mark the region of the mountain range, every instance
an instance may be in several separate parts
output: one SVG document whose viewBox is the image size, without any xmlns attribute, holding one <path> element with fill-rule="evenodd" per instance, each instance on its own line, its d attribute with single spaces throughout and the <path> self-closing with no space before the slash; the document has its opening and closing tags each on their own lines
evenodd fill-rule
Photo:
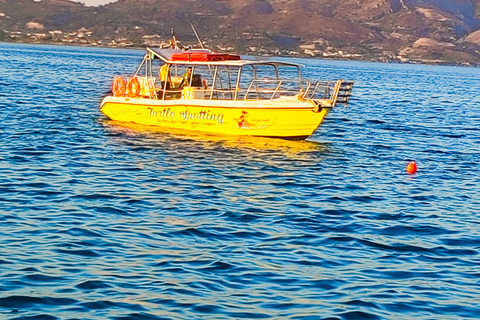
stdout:
<svg viewBox="0 0 480 320">
<path fill-rule="evenodd" d="M 123 44 L 140 46 L 169 40 L 171 28 L 175 28 L 177 36 L 186 43 L 196 43 L 197 39 L 192 31 L 192 23 L 205 45 L 215 50 L 231 50 L 240 53 L 260 54 L 305 55 L 333 58 L 432 63 L 480 65 L 480 0 L 189 0 L 177 1 L 155 0 L 122 0 L 99 7 L 89 7 L 67 0 L 0 0 L 0 40 L 7 41 L 62 42 L 70 41 L 88 44 Z"/>
</svg>

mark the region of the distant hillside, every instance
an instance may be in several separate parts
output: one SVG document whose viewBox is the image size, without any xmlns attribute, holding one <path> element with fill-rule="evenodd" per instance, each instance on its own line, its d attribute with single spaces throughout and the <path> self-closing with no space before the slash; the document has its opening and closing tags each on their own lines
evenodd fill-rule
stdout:
<svg viewBox="0 0 480 320">
<path fill-rule="evenodd" d="M 116 45 L 131 46 L 154 45 L 168 40 L 171 27 L 175 28 L 180 39 L 185 43 L 197 43 L 189 23 L 194 24 L 206 45 L 216 50 L 233 50 L 243 53 L 317 56 L 332 58 L 435 63 L 480 64 L 480 0 L 191 0 L 177 1 L 155 0 L 123 0 L 100 7 L 89 7 L 66 0 L 0 0 L 0 34 L 0 40 L 10 41 L 58 42 L 97 45 Z"/>
</svg>

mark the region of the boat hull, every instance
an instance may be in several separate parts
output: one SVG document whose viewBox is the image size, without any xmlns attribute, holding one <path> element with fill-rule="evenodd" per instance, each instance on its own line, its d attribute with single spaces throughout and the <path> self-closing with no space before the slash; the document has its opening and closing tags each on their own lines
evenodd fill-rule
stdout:
<svg viewBox="0 0 480 320">
<path fill-rule="evenodd" d="M 330 108 L 322 108 L 318 110 L 313 102 L 303 101 L 288 97 L 279 99 L 262 101 L 226 101 L 185 99 L 169 100 L 157 100 L 142 98 L 114 97 L 108 96 L 101 102 L 101 111 L 112 120 L 172 128 L 214 133 L 219 134 L 275 137 L 303 139 L 313 134 L 324 119 Z"/>
</svg>

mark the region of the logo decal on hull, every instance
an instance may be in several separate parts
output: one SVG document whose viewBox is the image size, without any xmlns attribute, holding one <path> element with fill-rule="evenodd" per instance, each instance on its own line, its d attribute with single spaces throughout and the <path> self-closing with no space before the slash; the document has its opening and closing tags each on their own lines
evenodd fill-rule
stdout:
<svg viewBox="0 0 480 320">
<path fill-rule="evenodd" d="M 266 118 L 251 118 L 248 112 L 243 110 L 238 118 L 233 118 L 236 122 L 239 129 L 264 129 L 269 127 L 274 124 L 276 119 Z"/>
</svg>

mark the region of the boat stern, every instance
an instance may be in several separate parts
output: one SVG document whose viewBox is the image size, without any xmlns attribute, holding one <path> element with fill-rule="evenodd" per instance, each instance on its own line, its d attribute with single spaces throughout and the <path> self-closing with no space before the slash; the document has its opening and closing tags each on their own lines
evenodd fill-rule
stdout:
<svg viewBox="0 0 480 320">
<path fill-rule="evenodd" d="M 335 81 L 318 81 L 313 85 L 309 85 L 306 90 L 304 94 L 298 98 L 308 101 L 312 102 L 316 107 L 317 112 L 325 108 L 332 108 L 339 104 L 347 105 L 351 96 L 354 82 L 352 81 L 339 80 Z"/>
</svg>

